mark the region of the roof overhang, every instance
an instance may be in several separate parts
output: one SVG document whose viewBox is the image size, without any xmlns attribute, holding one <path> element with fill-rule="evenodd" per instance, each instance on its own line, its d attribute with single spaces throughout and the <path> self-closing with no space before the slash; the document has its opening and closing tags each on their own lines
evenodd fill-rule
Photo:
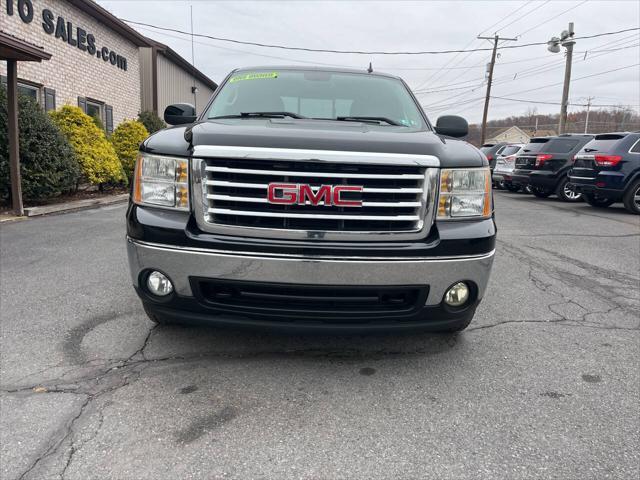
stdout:
<svg viewBox="0 0 640 480">
<path fill-rule="evenodd" d="M 116 32 L 134 44 L 139 47 L 151 47 L 146 37 L 141 34 L 121 20 L 116 17 L 107 10 L 90 0 L 66 0 L 71 4 L 80 10 L 94 18 L 112 30 Z"/>
<path fill-rule="evenodd" d="M 150 38 L 146 40 L 160 53 L 164 55 L 168 59 L 199 80 L 213 90 L 216 90 L 218 85 L 206 75 L 192 65 L 180 55 L 168 46 Z"/>
<path fill-rule="evenodd" d="M 44 51 L 44 49 L 28 42 L 19 39 L 13 36 L 0 31 L 0 60 L 27 61 L 32 61 L 39 62 L 43 60 L 49 60 L 52 55 Z"/>
</svg>

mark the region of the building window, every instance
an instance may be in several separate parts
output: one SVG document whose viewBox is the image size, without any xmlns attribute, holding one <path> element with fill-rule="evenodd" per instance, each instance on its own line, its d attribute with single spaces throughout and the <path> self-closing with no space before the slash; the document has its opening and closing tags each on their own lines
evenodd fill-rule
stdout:
<svg viewBox="0 0 640 480">
<path fill-rule="evenodd" d="M 102 109 L 103 105 L 101 103 L 97 102 L 87 99 L 86 104 L 86 114 L 92 117 L 97 118 L 102 122 L 103 117 L 102 113 Z"/>
<path fill-rule="evenodd" d="M 85 113 L 91 117 L 97 119 L 105 131 L 110 135 L 113 131 L 113 107 L 105 104 L 101 102 L 83 97 L 78 97 L 78 105 L 82 110 Z"/>
<path fill-rule="evenodd" d="M 23 95 L 31 98 L 38 103 L 40 103 L 39 99 L 40 95 L 39 96 L 40 89 L 32 85 L 27 84 L 18 82 L 17 89 L 19 95 Z"/>
<path fill-rule="evenodd" d="M 41 103 L 40 94 L 40 86 L 32 84 L 26 83 L 23 81 L 18 80 L 17 89 L 18 95 L 26 96 L 33 99 L 39 104 Z M 7 80 L 6 76 L 1 76 L 0 83 L 6 88 L 7 84 Z"/>
</svg>

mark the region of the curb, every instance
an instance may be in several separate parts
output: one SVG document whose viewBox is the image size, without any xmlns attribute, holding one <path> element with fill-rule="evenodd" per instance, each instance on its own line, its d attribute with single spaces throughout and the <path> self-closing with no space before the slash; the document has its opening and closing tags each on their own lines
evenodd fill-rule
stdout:
<svg viewBox="0 0 640 480">
<path fill-rule="evenodd" d="M 109 197 L 104 197 L 93 199 L 88 199 L 50 205 L 25 208 L 25 216 L 29 217 L 70 212 L 96 208 L 104 206 L 122 203 L 126 202 L 129 198 L 129 194 L 120 194 Z M 25 217 L 14 217 L 16 220 Z"/>
</svg>

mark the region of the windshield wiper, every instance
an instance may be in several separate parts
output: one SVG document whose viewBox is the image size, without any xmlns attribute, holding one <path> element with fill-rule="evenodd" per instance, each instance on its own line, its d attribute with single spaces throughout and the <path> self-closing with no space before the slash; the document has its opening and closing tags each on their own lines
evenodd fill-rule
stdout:
<svg viewBox="0 0 640 480">
<path fill-rule="evenodd" d="M 282 112 L 242 112 L 239 114 L 219 116 L 213 117 L 209 117 L 209 119 L 216 119 L 239 118 L 245 118 L 260 117 L 271 118 L 288 117 L 296 119 L 303 119 L 308 118 L 292 112 Z"/>
<path fill-rule="evenodd" d="M 375 116 L 338 116 L 335 120 L 342 121 L 354 121 L 371 122 L 375 122 L 379 123 L 384 122 L 390 125 L 397 126 L 401 125 L 395 121 L 385 117 Z"/>
</svg>

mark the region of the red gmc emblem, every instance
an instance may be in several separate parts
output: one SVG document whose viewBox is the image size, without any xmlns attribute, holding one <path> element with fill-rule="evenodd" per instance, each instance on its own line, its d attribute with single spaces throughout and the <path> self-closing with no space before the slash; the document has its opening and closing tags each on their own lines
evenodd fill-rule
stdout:
<svg viewBox="0 0 640 480">
<path fill-rule="evenodd" d="M 315 206 L 322 205 L 327 206 L 358 207 L 362 207 L 362 201 L 358 200 L 346 200 L 341 198 L 342 192 L 363 192 L 363 186 L 329 185 L 324 185 L 314 188 L 307 184 L 270 183 L 268 186 L 268 202 L 273 204 L 294 205 L 294 204 L 301 205 L 310 204 Z"/>
</svg>

